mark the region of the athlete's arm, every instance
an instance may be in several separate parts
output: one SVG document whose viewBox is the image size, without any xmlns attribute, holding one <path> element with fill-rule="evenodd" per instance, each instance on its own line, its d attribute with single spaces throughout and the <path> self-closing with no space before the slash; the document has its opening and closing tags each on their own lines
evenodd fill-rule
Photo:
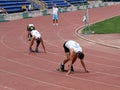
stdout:
<svg viewBox="0 0 120 90">
<path fill-rule="evenodd" d="M 30 46 L 29 48 L 31 48 L 35 39 L 34 35 L 31 39 Z"/>
<path fill-rule="evenodd" d="M 74 59 L 75 53 L 73 49 L 70 49 L 70 55 L 69 64 L 69 68 L 67 74 L 69 75 L 71 72 L 71 67 Z"/>
<path fill-rule="evenodd" d="M 87 70 L 83 60 L 81 60 L 81 63 L 86 73 L 87 72 L 88 73 L 90 71 Z"/>
<path fill-rule="evenodd" d="M 27 36 L 27 40 L 30 41 L 31 40 L 30 33 L 28 30 Z"/>
</svg>

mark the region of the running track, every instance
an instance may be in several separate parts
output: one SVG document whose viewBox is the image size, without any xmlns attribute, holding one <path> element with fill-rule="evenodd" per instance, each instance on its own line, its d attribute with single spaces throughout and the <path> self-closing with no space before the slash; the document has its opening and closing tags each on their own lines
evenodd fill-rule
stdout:
<svg viewBox="0 0 120 90">
<path fill-rule="evenodd" d="M 56 27 L 52 26 L 52 22 L 51 17 L 50 15 L 46 16 L 42 16 L 33 18 L 18 20 L 7 22 L 0 23 L 0 78 L 0 90 L 120 90 L 120 56 L 120 50 L 118 49 L 108 47 L 89 42 L 82 39 L 75 35 L 75 30 L 83 26 L 84 24 L 82 21 L 83 13 L 82 9 L 79 11 L 75 11 L 71 12 L 61 13 L 59 17 L 59 26 Z M 78 60 L 77 61 L 74 66 L 75 68 L 75 73 L 68 76 L 66 76 L 66 73 L 61 72 L 57 72 L 56 69 L 58 67 L 65 57 L 64 52 L 62 46 L 65 40 L 69 40 L 67 39 L 71 39 L 75 40 L 81 44 L 86 55 L 84 60 L 86 65 L 86 66 L 90 72 L 91 73 L 85 73 Z M 28 23 L 32 23 L 35 24 L 36 28 L 40 31 L 44 40 L 47 52 L 46 54 L 41 52 L 44 50 L 40 47 L 41 53 L 36 54 L 34 53 L 29 53 L 28 51 L 28 47 L 29 43 L 26 39 L 26 27 Z M 115 5 L 117 6 L 112 6 L 90 9 L 89 12 L 89 17 L 90 23 L 93 23 L 99 21 L 118 15 L 120 15 L 120 5 Z"/>
</svg>

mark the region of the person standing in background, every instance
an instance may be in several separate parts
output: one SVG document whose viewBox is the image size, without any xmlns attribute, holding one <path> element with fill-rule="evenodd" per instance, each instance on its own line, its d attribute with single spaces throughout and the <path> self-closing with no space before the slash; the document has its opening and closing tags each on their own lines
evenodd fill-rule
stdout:
<svg viewBox="0 0 120 90">
<path fill-rule="evenodd" d="M 32 2 L 30 5 L 29 3 L 28 10 L 31 14 L 32 9 L 33 11 L 33 7 Z"/>
<path fill-rule="evenodd" d="M 55 25 L 58 26 L 58 9 L 56 5 L 53 5 L 52 11 L 52 15 L 53 25 L 54 27 Z"/>
</svg>

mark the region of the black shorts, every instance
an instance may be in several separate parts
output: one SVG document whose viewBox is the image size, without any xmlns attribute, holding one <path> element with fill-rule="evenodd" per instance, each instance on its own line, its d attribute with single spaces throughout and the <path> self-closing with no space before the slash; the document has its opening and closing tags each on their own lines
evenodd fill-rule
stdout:
<svg viewBox="0 0 120 90">
<path fill-rule="evenodd" d="M 31 32 L 29 35 L 30 39 L 32 36 Z"/>
<path fill-rule="evenodd" d="M 36 41 L 37 44 L 40 44 L 40 38 L 37 38 Z"/>
<path fill-rule="evenodd" d="M 69 47 L 68 49 L 65 45 L 67 41 L 63 44 L 63 46 L 65 53 L 70 52 Z"/>
</svg>

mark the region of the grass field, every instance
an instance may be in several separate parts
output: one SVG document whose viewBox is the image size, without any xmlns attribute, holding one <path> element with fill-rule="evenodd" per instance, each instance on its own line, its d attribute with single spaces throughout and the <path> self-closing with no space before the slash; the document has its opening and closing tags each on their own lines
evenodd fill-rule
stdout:
<svg viewBox="0 0 120 90">
<path fill-rule="evenodd" d="M 103 21 L 101 22 L 96 23 L 92 25 L 85 29 L 84 28 L 82 33 L 88 32 L 89 30 L 96 34 L 107 34 L 116 33 L 120 33 L 120 16 L 116 16 L 116 17 L 111 18 Z"/>
</svg>

